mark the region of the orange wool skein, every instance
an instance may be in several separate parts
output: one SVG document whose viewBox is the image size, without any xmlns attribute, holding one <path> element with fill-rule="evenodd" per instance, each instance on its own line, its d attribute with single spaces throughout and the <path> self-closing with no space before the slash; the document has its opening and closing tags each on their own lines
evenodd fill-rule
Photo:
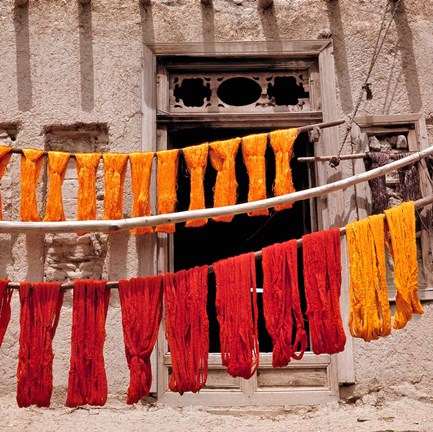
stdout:
<svg viewBox="0 0 433 432">
<path fill-rule="evenodd" d="M 207 168 L 208 150 L 208 143 L 199 145 L 183 148 L 183 154 L 187 168 L 191 176 L 191 185 L 189 210 L 205 209 L 204 177 Z M 208 221 L 207 217 L 202 219 L 190 220 L 186 222 L 185 227 L 199 227 L 205 225 Z"/>
<path fill-rule="evenodd" d="M 173 150 L 159 151 L 157 154 L 157 198 L 158 214 L 164 214 L 173 213 L 175 210 L 177 199 L 176 193 L 177 185 L 178 159 L 179 153 L 178 148 Z M 155 227 L 156 232 L 175 233 L 175 224 L 169 224 L 163 224 Z"/>
<path fill-rule="evenodd" d="M 290 162 L 293 155 L 293 150 L 294 144 L 299 132 L 295 127 L 291 129 L 274 131 L 270 133 L 270 143 L 275 155 L 275 167 L 276 171 L 274 184 L 273 188 L 275 196 L 279 196 L 291 193 L 295 191 L 293 183 Z M 275 206 L 275 211 L 291 208 L 294 204 L 291 202 L 283 205 Z"/>
<path fill-rule="evenodd" d="M 70 155 L 68 153 L 60 152 L 48 152 L 48 169 L 49 189 L 45 216 L 43 221 L 65 221 L 65 216 L 62 199 L 62 189 L 61 189 Z"/>
<path fill-rule="evenodd" d="M 100 154 L 89 153 L 75 154 L 78 180 L 77 220 L 96 220 L 96 175 L 101 156 Z"/>
<path fill-rule="evenodd" d="M 212 165 L 217 172 L 217 175 L 214 190 L 214 207 L 218 207 L 232 205 L 236 204 L 237 196 L 237 190 L 238 184 L 236 178 L 235 161 L 240 142 L 240 138 L 235 138 L 224 141 L 217 141 L 209 144 L 209 154 Z M 213 218 L 214 221 L 225 222 L 231 222 L 234 216 L 230 215 L 231 216 L 222 216 Z"/>
<path fill-rule="evenodd" d="M 422 314 L 425 313 L 418 297 L 418 263 L 417 258 L 416 235 L 415 209 L 413 201 L 405 202 L 395 207 L 385 211 L 387 223 L 389 230 L 390 240 L 387 244 L 394 261 L 394 280 L 396 287 L 396 312 L 394 317 L 393 328 L 398 329 L 404 328 L 407 323 L 412 317 L 412 313 Z"/>
<path fill-rule="evenodd" d="M 391 313 L 388 298 L 385 263 L 385 249 L 384 224 L 382 215 L 374 215 L 365 219 L 349 223 L 346 227 L 346 231 L 350 269 L 350 305 L 349 328 L 352 336 L 363 339 L 367 342 L 389 335 L 391 331 Z"/>
<path fill-rule="evenodd" d="M 139 217 L 151 215 L 151 211 L 149 193 L 153 156 L 154 156 L 153 152 L 144 152 L 140 153 L 131 153 L 129 156 L 131 171 L 131 180 L 134 199 L 133 200 L 133 206 L 132 217 Z M 133 235 L 148 233 L 153 231 L 152 227 L 143 227 L 141 228 L 135 228 L 130 230 Z"/>
<path fill-rule="evenodd" d="M 242 150 L 244 162 L 249 176 L 249 183 L 248 202 L 266 199 L 266 175 L 265 154 L 267 146 L 267 134 L 263 133 L 246 136 L 242 140 Z M 265 216 L 269 213 L 268 209 L 262 209 L 260 210 L 251 211 L 247 213 L 250 216 Z"/>
<path fill-rule="evenodd" d="M 0 148 L 0 180 L 1 180 L 5 173 L 7 166 L 12 155 L 11 151 L 12 147 L 3 146 L 1 147 Z M 2 213 L 1 194 L 0 197 L 0 220 L 2 220 Z"/>
<path fill-rule="evenodd" d="M 103 219 L 108 220 L 123 219 L 123 199 L 124 185 L 128 156 L 127 154 L 117 153 L 103 153 L 105 189 L 104 204 L 104 210 Z"/>
<path fill-rule="evenodd" d="M 43 150 L 29 149 L 23 149 L 23 154 L 21 158 L 21 196 L 20 211 L 21 221 L 28 222 L 33 222 L 42 220 L 38 212 L 36 191 L 38 179 L 42 168 L 44 151 Z"/>
</svg>

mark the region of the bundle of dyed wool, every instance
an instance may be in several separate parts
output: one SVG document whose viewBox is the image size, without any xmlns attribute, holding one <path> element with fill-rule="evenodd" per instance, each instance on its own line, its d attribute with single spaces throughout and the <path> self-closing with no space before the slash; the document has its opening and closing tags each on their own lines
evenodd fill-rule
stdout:
<svg viewBox="0 0 433 432">
<path fill-rule="evenodd" d="M 273 341 L 273 352 L 272 363 L 273 367 L 282 367 L 287 365 L 292 358 L 299 360 L 302 358 L 308 343 L 308 337 L 305 329 L 300 300 L 298 281 L 297 244 L 295 239 L 284 243 L 276 244 L 262 249 L 263 285 L 263 307 L 266 327 Z"/>
<path fill-rule="evenodd" d="M 0 347 L 1 347 L 3 340 L 5 334 L 11 317 L 11 301 L 13 290 L 8 287 L 9 280 L 0 280 Z"/>
<path fill-rule="evenodd" d="M 104 199 L 104 210 L 103 219 L 109 220 L 112 219 L 123 219 L 123 205 L 124 185 L 128 156 L 127 154 L 115 153 L 103 153 L 104 169 L 105 192 Z"/>
<path fill-rule="evenodd" d="M 152 375 L 150 357 L 156 342 L 162 313 L 163 275 L 140 277 L 119 281 L 119 293 L 122 316 L 122 324 L 127 362 L 130 372 L 130 381 L 126 403 L 131 404 L 136 403 L 149 393 L 152 381 Z"/>
<path fill-rule="evenodd" d="M 38 211 L 36 189 L 37 184 L 43 164 L 43 156 L 45 152 L 43 150 L 29 149 L 24 149 L 21 158 L 21 194 L 20 211 L 21 221 L 28 222 L 33 222 L 42 220 L 41 219 Z"/>
<path fill-rule="evenodd" d="M 208 144 L 206 143 L 201 145 L 183 148 L 183 154 L 187 168 L 190 174 L 191 178 L 190 201 L 189 210 L 205 209 L 204 177 L 206 172 L 208 153 Z M 208 222 L 207 218 L 186 221 L 185 227 L 199 227 L 204 225 Z"/>
<path fill-rule="evenodd" d="M 150 199 L 149 193 L 150 189 L 151 170 L 153 159 L 153 152 L 145 152 L 143 153 L 133 153 L 129 155 L 129 158 L 131 170 L 131 178 L 133 197 L 133 204 L 132 217 L 151 216 Z M 153 231 L 152 227 L 143 227 L 131 229 L 131 233 L 135 235 L 140 234 L 148 233 Z"/>
<path fill-rule="evenodd" d="M 388 298 L 385 263 L 385 244 L 384 223 L 382 215 L 374 215 L 365 219 L 350 223 L 346 226 L 346 230 L 350 268 L 350 307 L 349 328 L 352 336 L 363 339 L 367 342 L 389 335 L 391 331 L 391 313 Z"/>
<path fill-rule="evenodd" d="M 206 383 L 208 371 L 209 326 L 206 307 L 208 287 L 208 272 L 207 265 L 173 273 L 167 273 L 164 277 L 164 296 L 166 329 L 165 334 L 170 350 L 172 365 L 172 376 L 169 383 L 170 390 L 182 394 L 187 391 L 198 392 Z"/>
<path fill-rule="evenodd" d="M 74 285 L 71 344 L 71 354 L 67 397 L 66 404 L 69 408 L 87 404 L 92 405 L 104 405 L 107 399 L 108 390 L 103 351 L 106 336 L 105 325 L 109 302 L 110 292 L 106 287 L 107 281 L 75 280 Z"/>
<path fill-rule="evenodd" d="M 10 147 L 4 146 L 0 146 L 0 180 L 2 179 L 5 173 L 10 159 L 12 155 L 11 150 L 13 149 Z M 0 196 L 0 220 L 2 220 L 2 206 L 1 193 Z"/>
<path fill-rule="evenodd" d="M 63 301 L 63 292 L 60 288 L 61 283 L 36 283 L 22 282 L 20 286 L 20 329 L 17 377 L 17 402 L 19 407 L 27 407 L 34 404 L 40 407 L 49 407 L 53 386 L 53 380 L 52 365 L 54 356 L 52 347 L 52 343 L 56 330 Z"/>
<path fill-rule="evenodd" d="M 288 129 L 286 130 L 278 130 L 270 133 L 270 143 L 275 155 L 275 167 L 276 171 L 274 184 L 273 188 L 275 196 L 285 195 L 294 192 L 295 190 L 293 183 L 290 163 L 293 153 L 294 144 L 299 132 L 299 129 Z M 275 210 L 281 210 L 291 208 L 294 204 L 290 202 L 286 204 L 277 206 L 276 205 Z"/>
<path fill-rule="evenodd" d="M 249 253 L 238 256 L 221 260 L 213 264 L 216 281 L 216 307 L 217 317 L 220 327 L 220 337 L 222 364 L 227 367 L 227 371 L 231 376 L 249 379 L 255 372 L 259 363 L 258 318 L 255 263 L 254 253 Z"/>
<path fill-rule="evenodd" d="M 43 221 L 62 221 L 66 220 L 63 206 L 62 195 L 62 189 L 61 189 L 70 155 L 68 153 L 58 152 L 48 152 L 48 171 L 49 189 L 46 208 L 46 213 Z"/>
<path fill-rule="evenodd" d="M 159 151 L 157 154 L 157 200 L 158 214 L 174 213 L 177 201 L 176 191 L 177 187 L 177 176 L 178 168 L 179 150 L 175 149 L 173 150 Z M 175 233 L 175 224 L 169 223 L 156 226 L 155 231 L 158 232 Z"/>
<path fill-rule="evenodd" d="M 397 292 L 396 299 L 396 310 L 393 324 L 393 328 L 398 329 L 404 328 L 407 323 L 412 317 L 412 313 L 423 314 L 424 312 L 418 296 L 418 267 L 416 241 L 415 216 L 415 209 L 413 201 L 404 203 L 385 211 L 387 226 L 389 230 L 389 241 L 386 242 L 394 262 L 394 280 Z"/>
<path fill-rule="evenodd" d="M 236 173 L 235 162 L 240 142 L 240 138 L 236 138 L 224 141 L 218 141 L 214 142 L 209 145 L 209 154 L 212 165 L 217 172 L 217 175 L 214 190 L 214 207 L 228 206 L 236 204 L 237 196 L 237 190 L 238 184 L 236 178 Z M 226 216 L 214 217 L 213 220 L 221 222 L 231 222 L 234 216 L 232 215 Z"/>
<path fill-rule="evenodd" d="M 242 151 L 244 163 L 246 167 L 249 179 L 248 202 L 266 199 L 266 173 L 265 156 L 267 145 L 267 134 L 263 133 L 246 136 L 242 138 Z M 266 216 L 269 212 L 267 208 L 259 210 L 248 212 L 248 216 Z"/>
<path fill-rule="evenodd" d="M 338 228 L 326 230 L 302 236 L 304 279 L 304 284 L 307 303 L 307 309 L 306 313 L 309 322 L 312 345 L 312 349 L 315 354 L 327 353 L 332 354 L 343 351 L 346 341 L 346 337 L 343 327 L 339 304 L 341 288 L 341 265 L 340 232 Z"/>
</svg>

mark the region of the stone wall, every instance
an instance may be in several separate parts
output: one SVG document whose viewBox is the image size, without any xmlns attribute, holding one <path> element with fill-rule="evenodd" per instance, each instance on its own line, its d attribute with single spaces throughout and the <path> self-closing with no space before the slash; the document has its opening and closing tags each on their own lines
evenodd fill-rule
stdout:
<svg viewBox="0 0 433 432">
<path fill-rule="evenodd" d="M 14 0 L 1 0 L 0 5 L 0 144 L 51 149 L 71 148 L 77 145 L 73 135 L 60 133 L 95 124 L 102 135 L 87 135 L 86 149 L 131 152 L 143 149 L 142 130 L 152 126 L 142 123 L 141 65 L 143 44 L 228 41 L 270 41 L 327 38 L 333 38 L 340 118 L 347 119 L 355 107 L 372 57 L 386 2 L 366 2 L 362 0 L 275 0 L 272 7 L 264 11 L 257 9 L 257 0 L 214 0 L 205 4 L 197 0 L 152 0 L 144 9 L 137 0 L 93 0 L 83 7 L 78 0 L 29 0 L 28 7 L 14 8 Z M 433 56 L 433 4 L 418 0 L 400 0 L 399 8 L 370 78 L 373 99 L 361 102 L 357 115 L 424 113 L 431 141 L 433 118 Z M 136 275 L 140 265 L 138 241 L 127 232 L 109 236 L 104 234 L 70 235 L 0 235 L 0 277 L 15 280 L 68 280 L 79 277 L 99 277 L 113 280 Z M 356 385 L 350 389 L 351 396 L 389 387 L 424 398 L 431 388 L 433 360 L 428 353 L 432 341 L 433 313 L 431 305 L 425 303 L 426 313 L 386 339 L 369 343 L 354 341 Z M 124 357 L 117 294 L 113 291 L 107 324 L 106 361 L 111 396 L 124 398 L 128 374 Z M 0 391 L 14 393 L 18 334 L 18 296 L 14 293 L 13 318 L 0 353 Z M 55 391 L 60 397 L 66 384 L 69 358 L 71 299 L 68 293 L 55 340 Z M 19 220 L 19 158 L 14 156 L 7 173 L 2 180 L 3 219 Z M 67 209 L 73 209 L 76 184 L 72 167 L 68 172 L 64 190 Z M 345 220 L 350 220 L 354 210 L 352 191 L 347 190 Z M 125 187 L 126 209 L 130 208 L 130 187 Z M 351 163 L 343 162 L 343 170 L 350 176 Z M 47 189 L 42 180 L 38 193 L 41 198 Z"/>
</svg>

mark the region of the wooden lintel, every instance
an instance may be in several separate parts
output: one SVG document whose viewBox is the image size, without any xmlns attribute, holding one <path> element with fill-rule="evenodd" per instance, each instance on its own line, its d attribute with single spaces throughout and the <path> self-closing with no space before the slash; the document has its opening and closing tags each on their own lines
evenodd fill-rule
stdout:
<svg viewBox="0 0 433 432">
<path fill-rule="evenodd" d="M 272 5 L 273 4 L 273 0 L 259 0 L 258 3 L 258 7 L 262 9 L 266 9 Z"/>
</svg>

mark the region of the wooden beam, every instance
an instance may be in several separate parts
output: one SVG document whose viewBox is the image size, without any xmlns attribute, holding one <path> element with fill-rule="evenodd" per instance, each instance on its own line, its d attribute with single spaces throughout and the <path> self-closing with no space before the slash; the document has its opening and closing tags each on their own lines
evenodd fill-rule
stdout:
<svg viewBox="0 0 433 432">
<path fill-rule="evenodd" d="M 273 0 L 259 0 L 258 3 L 258 7 L 262 9 L 266 9 L 270 7 L 273 3 Z"/>
<path fill-rule="evenodd" d="M 433 195 L 431 195 L 420 199 L 414 202 L 415 208 L 420 209 L 433 203 Z M 118 281 L 108 281 L 106 287 L 108 289 L 113 289 L 118 288 L 119 284 Z M 61 288 L 66 290 L 69 289 L 73 289 L 75 283 L 71 282 L 66 282 L 61 285 Z M 7 287 L 14 289 L 20 289 L 20 282 L 9 282 Z M 262 257 L 262 250 L 254 252 L 254 254 L 256 259 Z M 346 227 L 339 227 L 340 235 L 344 235 L 346 232 Z M 302 246 L 302 238 L 296 240 L 298 248 Z M 212 265 L 208 265 L 208 269 L 210 273 L 214 271 Z M 386 215 L 382 212 L 381 216 L 386 220 Z M 319 356 L 315 356 L 315 361 L 319 362 Z"/>
<path fill-rule="evenodd" d="M 346 189 L 357 184 L 379 177 L 425 158 L 433 153 L 433 146 L 432 146 L 401 159 L 383 166 L 343 179 L 320 186 L 283 195 L 256 201 L 227 206 L 178 212 L 174 213 L 115 220 L 64 221 L 60 222 L 28 222 L 0 221 L 0 233 L 21 233 L 26 234 L 30 233 L 87 232 L 115 232 L 149 226 L 156 226 L 169 223 L 177 223 L 204 218 L 213 218 L 222 216 L 244 214 L 256 210 L 264 209 L 317 197 Z"/>
</svg>

